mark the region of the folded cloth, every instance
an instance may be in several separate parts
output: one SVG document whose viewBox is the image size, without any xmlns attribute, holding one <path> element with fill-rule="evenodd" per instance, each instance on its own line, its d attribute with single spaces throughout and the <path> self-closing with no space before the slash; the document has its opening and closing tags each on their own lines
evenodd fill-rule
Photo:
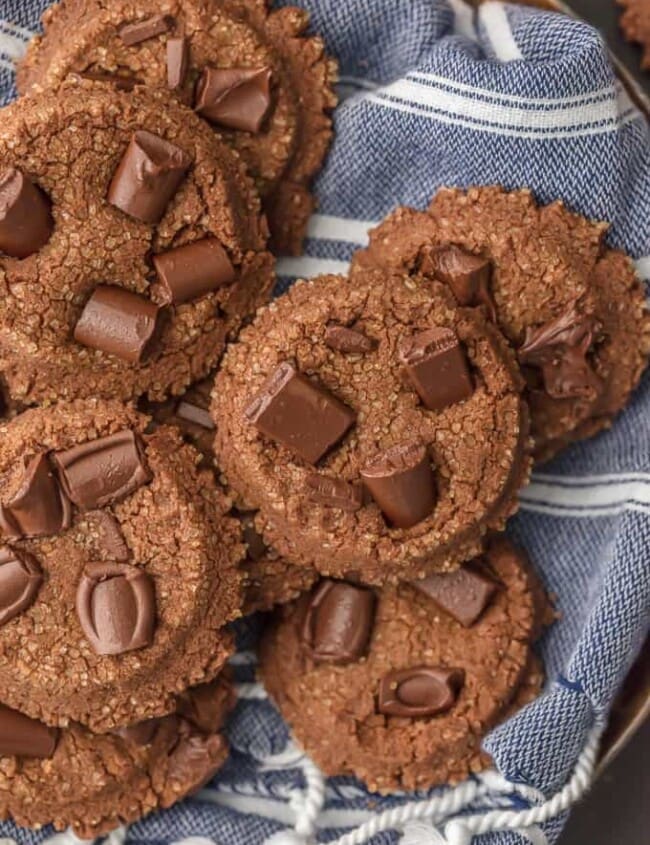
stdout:
<svg viewBox="0 0 650 845">
<path fill-rule="evenodd" d="M 522 509 L 508 530 L 534 558 L 549 589 L 559 595 L 562 618 L 540 643 L 549 678 L 545 695 L 492 733 L 485 744 L 497 768 L 458 787 L 422 795 L 371 796 L 351 777 L 326 781 L 291 741 L 290 733 L 256 681 L 250 630 L 242 629 L 242 649 L 235 659 L 240 701 L 230 728 L 231 758 L 219 776 L 195 798 L 114 834 L 112 843 L 208 845 L 299 845 L 306 842 L 382 843 L 467 845 L 473 839 L 491 845 L 556 842 L 570 806 L 588 787 L 601 730 L 618 688 L 645 637 L 650 620 L 650 578 L 647 561 L 650 532 L 650 376 L 646 378 L 611 431 L 575 446 L 538 472 L 522 496 Z M 295 277 L 344 270 L 353 251 L 366 242 L 368 228 L 399 203 L 423 208 L 440 185 L 501 184 L 508 188 L 529 187 L 541 203 L 561 198 L 571 208 L 593 218 L 612 221 L 608 242 L 633 254 L 643 275 L 650 275 L 650 130 L 613 73 L 605 46 L 593 28 L 563 16 L 496 2 L 485 4 L 477 16 L 460 0 L 301 0 L 341 66 L 341 104 L 336 113 L 336 139 L 329 161 L 316 186 L 321 207 L 311 221 L 305 257 L 281 260 L 279 270 L 285 286 Z M 46 0 L 0 0 L 0 94 L 5 102 L 14 96 L 12 64 L 37 24 Z M 33 833 L 3 824 L 0 833 L 21 845 L 75 842 L 68 834 L 54 838 L 51 829 Z"/>
</svg>

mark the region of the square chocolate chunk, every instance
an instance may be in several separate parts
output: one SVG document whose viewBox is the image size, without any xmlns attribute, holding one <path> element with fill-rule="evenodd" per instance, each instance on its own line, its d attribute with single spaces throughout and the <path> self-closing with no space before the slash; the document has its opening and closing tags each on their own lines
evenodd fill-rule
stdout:
<svg viewBox="0 0 650 845">
<path fill-rule="evenodd" d="M 474 390 L 466 356 L 455 333 L 450 329 L 442 327 L 434 327 L 403 340 L 400 346 L 400 357 L 405 369 L 405 373 L 426 407 L 430 410 L 440 411 L 451 405 L 469 398 Z"/>
</svg>

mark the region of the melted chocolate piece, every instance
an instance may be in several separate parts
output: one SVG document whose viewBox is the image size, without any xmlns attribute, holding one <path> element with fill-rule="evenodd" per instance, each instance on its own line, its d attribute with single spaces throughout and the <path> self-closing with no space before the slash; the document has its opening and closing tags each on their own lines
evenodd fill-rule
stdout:
<svg viewBox="0 0 650 845">
<path fill-rule="evenodd" d="M 200 426 L 207 430 L 215 430 L 215 425 L 207 409 L 186 400 L 180 400 L 176 407 L 175 414 L 182 420 L 192 424 Z"/>
<path fill-rule="evenodd" d="M 183 36 L 169 38 L 167 42 L 167 81 L 168 87 L 172 90 L 177 90 L 183 87 L 189 67 L 189 41 Z"/>
<path fill-rule="evenodd" d="M 408 718 L 431 716 L 447 711 L 454 705 L 464 681 L 464 674 L 462 670 L 437 667 L 420 666 L 406 669 L 388 672 L 380 682 L 378 697 L 378 709 L 380 713 L 389 716 Z"/>
<path fill-rule="evenodd" d="M 355 586 L 341 581 L 324 580 L 313 593 L 308 604 L 302 630 L 302 640 L 314 662 L 350 663 L 366 655 L 373 628 L 376 600 L 373 590 Z"/>
<path fill-rule="evenodd" d="M 326 327 L 325 336 L 325 341 L 326 345 L 335 350 L 343 353 L 350 354 L 356 353 L 363 354 L 370 352 L 376 347 L 376 343 L 373 339 L 369 338 L 360 331 L 353 328 L 347 327 L 335 323 L 331 323 Z"/>
<path fill-rule="evenodd" d="M 153 718 L 136 724 L 112 730 L 111 733 L 121 738 L 128 744 L 138 747 L 144 747 L 150 745 L 153 741 L 163 720 L 159 718 Z"/>
<path fill-rule="evenodd" d="M 52 234 L 53 226 L 49 201 L 41 190 L 21 171 L 13 167 L 4 171 L 0 177 L 0 251 L 13 258 L 23 259 L 39 251 L 49 240 Z"/>
<path fill-rule="evenodd" d="M 210 781 L 220 766 L 223 760 L 225 741 L 220 734 L 202 736 L 187 732 L 168 756 L 168 770 L 166 779 L 167 783 L 176 781 L 183 785 L 183 794 L 192 794 Z"/>
<path fill-rule="evenodd" d="M 362 469 L 361 474 L 366 487 L 388 520 L 397 528 L 410 528 L 428 517 L 434 509 L 436 502 L 436 491 L 434 477 L 428 454 L 424 446 L 416 442 L 396 445 L 384 451 Z"/>
<path fill-rule="evenodd" d="M 359 510 L 363 503 L 363 495 L 361 486 L 351 484 L 345 480 L 313 473 L 306 478 L 307 496 L 310 501 L 332 508 L 337 508 L 351 512 Z"/>
<path fill-rule="evenodd" d="M 140 295 L 115 286 L 98 286 L 86 304 L 74 330 L 74 340 L 78 343 L 109 355 L 113 355 L 131 364 L 146 363 L 154 354 L 162 329 L 162 311 L 151 301 Z"/>
<path fill-rule="evenodd" d="M 203 296 L 225 285 L 232 283 L 236 277 L 235 270 L 226 252 L 217 239 L 209 237 L 192 243 L 154 256 L 153 261 L 164 298 L 165 303 L 180 304 Z"/>
<path fill-rule="evenodd" d="M 216 681 L 196 686 L 183 693 L 178 697 L 177 710 L 178 714 L 188 720 L 196 729 L 206 734 L 217 733 L 223 725 L 227 702 L 233 699 L 233 692 L 229 684 L 225 683 L 222 677 Z"/>
<path fill-rule="evenodd" d="M 100 655 L 116 655 L 143 648 L 152 644 L 155 624 L 155 598 L 153 582 L 142 569 L 124 564 L 90 563 L 85 570 L 78 587 L 76 604 L 77 614 L 82 628 L 94 651 Z"/>
<path fill-rule="evenodd" d="M 356 413 L 324 388 L 297 371 L 291 362 L 283 362 L 265 383 L 257 395 L 246 408 L 246 417 L 266 436 L 282 444 L 309 463 L 315 464 L 344 437 L 356 420 Z"/>
<path fill-rule="evenodd" d="M 270 68 L 246 69 L 242 68 L 218 69 L 207 67 L 204 71 L 197 85 L 195 107 L 196 111 L 204 118 L 223 127 L 255 133 L 259 132 L 271 106 L 270 82 L 272 73 Z"/>
<path fill-rule="evenodd" d="M 437 278 L 449 285 L 459 305 L 466 307 L 485 305 L 492 321 L 496 321 L 495 307 L 490 293 L 491 261 L 481 256 L 475 255 L 455 245 L 427 247 L 421 252 L 419 260 L 419 269 L 424 275 Z"/>
<path fill-rule="evenodd" d="M 423 403 L 429 410 L 440 411 L 451 405 L 469 398 L 474 390 L 466 356 L 455 333 L 448 328 L 436 327 L 419 333 L 401 342 L 399 352 L 407 377 L 420 397 Z"/>
<path fill-rule="evenodd" d="M 4 625 L 27 609 L 33 604 L 43 581 L 42 571 L 37 561 L 31 554 L 4 546 L 0 548 L 0 626 Z"/>
<path fill-rule="evenodd" d="M 522 364 L 541 368 L 546 393 L 554 399 L 581 398 L 596 399 L 602 391 L 603 383 L 587 359 L 587 355 L 600 328 L 600 324 L 594 317 L 581 314 L 575 302 L 557 317 L 538 328 L 528 328 L 524 343 L 519 350 L 519 359 Z"/>
<path fill-rule="evenodd" d="M 147 131 L 141 130 L 135 132 L 113 177 L 108 194 L 108 202 L 135 219 L 145 223 L 158 223 L 164 215 L 168 205 L 180 186 L 192 162 L 191 158 L 183 150 L 162 138 Z"/>
<path fill-rule="evenodd" d="M 73 76 L 88 80 L 101 82 L 114 85 L 117 90 L 127 92 L 133 91 L 136 85 L 143 84 L 142 80 L 136 77 L 123 75 L 123 74 L 100 71 L 85 71 L 78 74 L 73 74 Z"/>
<path fill-rule="evenodd" d="M 432 575 L 424 579 L 412 582 L 412 586 L 433 600 L 439 607 L 450 615 L 463 626 L 468 628 L 475 624 L 488 606 L 499 589 L 499 584 L 486 573 L 483 568 L 474 563 L 469 563 L 453 572 Z"/>
<path fill-rule="evenodd" d="M 0 757 L 19 757 L 41 759 L 48 759 L 53 756 L 58 740 L 58 731 L 45 725 L 41 722 L 30 718 L 17 711 L 0 704 Z"/>
<path fill-rule="evenodd" d="M 144 458 L 144 448 L 138 435 L 130 429 L 125 430 L 75 446 L 67 450 L 54 453 L 53 458 L 58 468 L 63 487 L 70 500 L 82 510 L 90 510 L 119 502 L 150 481 L 152 477 Z"/>
<path fill-rule="evenodd" d="M 174 19 L 169 16 L 157 15 L 150 18 L 133 23 L 123 25 L 119 30 L 120 37 L 124 44 L 128 46 L 133 46 L 160 35 L 168 32 L 174 27 Z"/>
<path fill-rule="evenodd" d="M 47 454 L 43 453 L 30 459 L 25 468 L 23 481 L 19 489 L 10 500 L 0 505 L 0 526 L 3 536 L 13 539 L 54 535 L 69 527 L 71 523 L 71 506 L 68 498 L 58 481 Z"/>
</svg>

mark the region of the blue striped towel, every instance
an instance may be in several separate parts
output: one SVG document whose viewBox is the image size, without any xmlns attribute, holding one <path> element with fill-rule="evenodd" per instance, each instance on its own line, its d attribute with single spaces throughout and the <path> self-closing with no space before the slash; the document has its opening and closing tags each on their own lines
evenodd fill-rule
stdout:
<svg viewBox="0 0 650 845">
<path fill-rule="evenodd" d="M 556 843 L 570 805 L 589 784 L 598 737 L 614 696 L 648 630 L 650 618 L 650 453 L 650 377 L 645 378 L 633 401 L 610 432 L 576 446 L 539 472 L 522 496 L 522 510 L 508 529 L 536 560 L 549 589 L 559 594 L 563 617 L 540 643 L 549 678 L 545 695 L 491 734 L 486 743 L 496 768 L 455 788 L 417 795 L 371 796 L 353 778 L 324 781 L 311 762 L 293 744 L 288 730 L 255 680 L 254 624 L 241 626 L 241 650 L 235 659 L 240 699 L 229 730 L 233 754 L 222 773 L 195 799 L 112 834 L 110 844 L 157 845 L 299 845 L 308 841 L 416 845 L 467 845 L 475 834 L 482 845 Z M 557 15 L 495 2 L 485 5 L 476 19 L 461 0 L 304 0 L 314 24 L 341 65 L 341 104 L 336 113 L 336 144 L 317 186 L 321 208 L 311 221 L 305 257 L 281 260 L 279 270 L 285 286 L 292 278 L 345 269 L 353 250 L 366 242 L 368 228 L 398 204 L 425 207 L 438 186 L 500 183 L 510 189 L 528 185 L 542 203 L 559 198 L 587 216 L 612 221 L 609 241 L 634 255 L 642 275 L 650 276 L 650 135 L 648 126 L 615 77 L 600 36 L 587 25 Z M 6 102 L 14 96 L 11 60 L 20 55 L 47 0 L 0 0 L 0 95 Z M 76 843 L 71 834 L 29 833 L 5 823 L 0 833 L 23 845 Z"/>
</svg>

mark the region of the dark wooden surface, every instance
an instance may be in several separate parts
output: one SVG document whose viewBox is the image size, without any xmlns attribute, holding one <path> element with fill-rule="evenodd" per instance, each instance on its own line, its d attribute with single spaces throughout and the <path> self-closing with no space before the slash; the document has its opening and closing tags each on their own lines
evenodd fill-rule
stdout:
<svg viewBox="0 0 650 845">
<path fill-rule="evenodd" d="M 560 841 L 560 845 L 648 845 L 650 841 L 650 721 L 644 726 L 602 775 L 584 801 L 575 808 Z M 640 70 L 640 48 L 625 41 L 618 26 L 620 9 L 613 0 L 567 0 L 568 4 L 582 17 L 600 28 L 613 51 L 646 91 L 650 95 L 650 73 Z"/>
</svg>

